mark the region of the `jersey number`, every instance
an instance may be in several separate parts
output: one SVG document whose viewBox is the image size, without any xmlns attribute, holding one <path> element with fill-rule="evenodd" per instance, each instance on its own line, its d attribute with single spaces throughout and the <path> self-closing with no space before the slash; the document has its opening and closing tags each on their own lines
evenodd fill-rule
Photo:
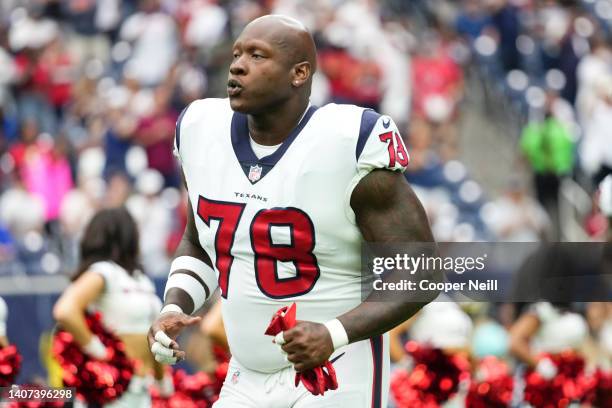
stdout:
<svg viewBox="0 0 612 408">
<path fill-rule="evenodd" d="M 383 142 L 388 144 L 389 162 L 389 168 L 395 168 L 396 161 L 403 167 L 407 166 L 409 162 L 409 157 L 399 134 L 395 132 L 390 131 L 379 135 L 379 139 Z"/>
<path fill-rule="evenodd" d="M 270 298 L 283 298 L 303 295 L 311 290 L 320 276 L 320 272 L 316 257 L 313 252 L 315 244 L 313 223 L 306 213 L 296 208 L 283 208 L 263 209 L 256 214 L 250 225 L 251 246 L 254 253 L 254 267 L 256 280 L 261 291 Z M 198 215 L 209 228 L 211 219 L 218 220 L 218 225 L 215 239 L 216 267 L 219 272 L 219 286 L 223 297 L 227 298 L 230 272 L 234 257 L 231 253 L 237 228 L 246 204 L 212 200 L 200 196 L 198 202 Z M 287 227 L 290 232 L 290 242 L 281 244 L 273 242 L 272 231 L 273 227 Z M 288 278 L 278 278 L 277 262 L 292 262 L 296 270 L 296 276 Z"/>
</svg>

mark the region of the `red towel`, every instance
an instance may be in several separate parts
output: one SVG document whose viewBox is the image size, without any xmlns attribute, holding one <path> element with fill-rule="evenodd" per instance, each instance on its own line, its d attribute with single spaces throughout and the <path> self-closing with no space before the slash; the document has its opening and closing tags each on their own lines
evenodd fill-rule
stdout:
<svg viewBox="0 0 612 408">
<path fill-rule="evenodd" d="M 330 390 L 334 390 L 338 388 L 338 384 L 335 371 L 331 363 L 328 359 L 323 365 L 306 371 L 301 373 L 296 373 L 295 382 L 296 388 L 301 381 L 305 388 L 314 395 L 324 395 L 325 391 Z M 280 332 L 288 330 L 292 328 L 296 325 L 296 305 L 294 302 L 290 307 L 285 306 L 278 310 L 272 318 L 270 323 L 265 332 L 266 335 L 276 336 Z"/>
</svg>

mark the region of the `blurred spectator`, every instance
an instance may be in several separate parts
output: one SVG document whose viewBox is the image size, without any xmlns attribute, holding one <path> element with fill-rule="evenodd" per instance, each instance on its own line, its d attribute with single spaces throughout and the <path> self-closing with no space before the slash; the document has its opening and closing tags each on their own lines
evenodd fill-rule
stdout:
<svg viewBox="0 0 612 408">
<path fill-rule="evenodd" d="M 141 232 L 140 237 L 140 244 L 143 266 L 152 276 L 162 276 L 168 273 L 169 262 L 166 250 L 167 246 L 167 238 L 170 234 L 172 225 L 171 210 L 165 200 L 160 196 L 164 183 L 163 178 L 159 172 L 151 169 L 140 174 L 137 179 L 135 185 L 136 194 L 132 194 L 126 202 L 126 206 L 136 221 Z"/>
<path fill-rule="evenodd" d="M 130 57 L 125 66 L 125 74 L 145 86 L 153 86 L 161 83 L 165 78 L 177 57 L 177 32 L 175 21 L 160 9 L 160 0 L 139 0 L 139 11 L 131 15 L 123 22 L 120 32 L 121 39 L 132 44 L 133 50 Z"/>
<path fill-rule="evenodd" d="M 584 130 L 584 138 L 580 147 L 581 159 L 582 166 L 588 174 L 594 177 L 594 183 L 598 184 L 607 174 L 612 173 L 612 143 L 610 143 L 610 129 L 612 129 L 612 75 L 599 76 L 597 94 L 598 99 L 594 100 L 589 121 Z"/>
<path fill-rule="evenodd" d="M 78 260 L 78 243 L 87 224 L 90 220 L 95 211 L 99 209 L 104 197 L 105 183 L 101 177 L 103 159 L 101 149 L 91 148 L 82 152 L 78 161 L 76 186 L 66 194 L 61 205 L 59 218 L 62 234 L 64 255 L 69 265 L 68 269 L 75 268 Z"/>
<path fill-rule="evenodd" d="M 130 148 L 135 145 L 133 137 L 138 125 L 137 118 L 128 112 L 126 105 L 128 101 L 128 91 L 121 88 L 117 88 L 106 116 L 107 116 L 108 124 L 103 136 L 105 164 L 104 165 L 104 176 L 108 177 L 116 172 L 127 173 L 127 159 Z"/>
<path fill-rule="evenodd" d="M 505 195 L 490 203 L 485 214 L 485 220 L 488 226 L 495 234 L 499 240 L 509 242 L 537 242 L 546 237 L 550 224 L 548 217 L 541 205 L 528 195 L 524 183 L 517 179 L 512 179 L 506 191 Z"/>
<path fill-rule="evenodd" d="M 437 155 L 432 148 L 432 143 L 431 128 L 424 119 L 418 118 L 414 118 L 406 132 L 408 136 L 408 143 L 410 154 L 410 166 L 407 170 L 410 174 L 409 178 L 413 178 L 420 170 L 426 167 L 431 163 L 437 161 Z M 417 181 L 417 184 L 424 184 Z"/>
<path fill-rule="evenodd" d="M 332 100 L 337 103 L 351 103 L 378 110 L 381 97 L 381 72 L 377 63 L 372 60 L 361 61 L 355 58 L 344 48 L 338 48 L 325 51 L 320 55 L 322 72 L 327 76 L 330 82 Z"/>
<path fill-rule="evenodd" d="M 115 172 L 108 178 L 104 201 L 104 207 L 109 208 L 114 208 L 125 205 L 132 191 L 131 183 L 127 175 L 121 172 Z"/>
<path fill-rule="evenodd" d="M 516 46 L 518 37 L 520 32 L 519 13 L 517 8 L 511 4 L 510 0 L 486 0 L 485 2 L 490 10 L 492 26 L 495 30 L 496 34 L 499 39 L 499 47 L 501 63 L 505 70 L 509 71 L 520 67 L 520 55 Z"/>
<path fill-rule="evenodd" d="M 552 107 L 553 97 L 549 94 L 546 99 L 543 119 L 539 121 L 533 121 L 527 124 L 522 132 L 520 144 L 522 150 L 533 170 L 535 187 L 538 200 L 551 215 L 554 229 L 558 227 L 558 199 L 561 177 L 569 175 L 573 169 L 574 159 L 574 145 L 573 138 L 566 127 L 560 120 L 553 116 Z"/>
<path fill-rule="evenodd" d="M 3 225 L 7 227 L 11 235 L 16 239 L 21 240 L 30 232 L 42 233 L 45 221 L 44 204 L 41 199 L 28 193 L 19 183 L 15 183 L 13 187 L 4 191 L 0 200 L 0 219 Z"/>
<path fill-rule="evenodd" d="M 56 143 L 48 138 L 42 139 L 38 134 L 36 122 L 31 121 L 26 123 L 22 132 L 22 142 L 16 144 L 11 147 L 10 153 L 14 161 L 16 170 L 23 185 L 28 192 L 40 198 L 44 204 L 46 221 L 52 221 L 58 218 L 60 205 L 64 196 L 72 187 L 72 178 L 69 164 L 66 155 L 66 142 L 60 138 Z"/>
<path fill-rule="evenodd" d="M 10 86 L 16 81 L 18 72 L 17 71 L 17 67 L 12 56 L 7 49 L 3 48 L 2 34 L 0 31 L 0 111 L 9 104 L 12 95 L 10 93 Z"/>
<path fill-rule="evenodd" d="M 431 127 L 430 134 L 433 139 L 432 141 L 441 157 L 446 160 L 456 157 L 457 153 L 457 136 L 456 121 L 458 117 L 457 108 L 463 94 L 463 74 L 461 68 L 451 55 L 452 43 L 446 41 L 442 30 L 427 32 L 423 37 L 416 53 L 411 60 L 412 67 L 413 99 L 413 117 L 425 119 L 427 124 Z"/>
<path fill-rule="evenodd" d="M 106 63 L 109 58 L 110 44 L 103 32 L 109 30 L 118 23 L 117 7 L 118 7 L 117 1 L 107 0 L 100 1 L 94 0 L 67 0 L 61 2 L 62 8 L 62 13 L 68 26 L 71 30 L 69 37 L 69 46 L 73 55 L 80 65 L 92 59 L 96 59 Z"/>
<path fill-rule="evenodd" d="M 193 0 L 183 3 L 192 3 L 185 7 L 188 20 L 184 31 L 185 44 L 191 47 L 196 47 L 207 51 L 211 49 L 220 42 L 229 19 L 226 10 L 213 1 L 207 0 Z"/>
<path fill-rule="evenodd" d="M 455 22 L 455 28 L 458 34 L 465 36 L 472 41 L 479 37 L 485 28 L 491 24 L 491 20 L 489 16 L 481 6 L 481 0 L 462 0 L 462 6 L 459 12 L 459 14 Z"/>
<path fill-rule="evenodd" d="M 590 41 L 590 53 L 585 56 L 580 62 L 577 69 L 578 93 L 576 103 L 576 109 L 580 122 L 587 128 L 599 99 L 602 79 L 607 77 L 611 74 L 612 66 L 612 52 L 608 41 L 599 34 L 595 34 Z"/>
<path fill-rule="evenodd" d="M 0 275 L 12 272 L 11 268 L 16 258 L 16 244 L 10 232 L 3 224 L 0 218 L 0 271 Z M 0 212 L 2 209 L 0 206 Z M 3 215 L 0 213 L 0 217 Z M 1 206 L 1 200 L 0 203 Z"/>
<path fill-rule="evenodd" d="M 76 74 L 71 57 L 64 48 L 63 44 L 57 36 L 45 48 L 40 55 L 33 77 L 34 82 L 45 98 L 51 105 L 57 118 L 61 120 L 63 116 L 64 109 L 71 100 L 72 84 L 76 78 Z"/>
<path fill-rule="evenodd" d="M 15 84 L 20 120 L 37 120 L 42 131 L 53 134 L 57 129 L 57 120 L 50 101 L 48 98 L 49 84 L 44 64 L 40 65 L 43 54 L 48 61 L 49 57 L 44 48 L 58 38 L 59 30 L 56 22 L 34 14 L 28 16 L 22 8 L 21 13 L 17 14 L 9 32 L 9 42 L 12 50 L 16 53 L 14 62 L 17 69 Z"/>
<path fill-rule="evenodd" d="M 169 256 L 173 256 L 182 238 L 187 222 L 188 211 L 190 210 L 188 206 L 188 194 L 185 189 L 181 189 L 180 197 L 172 215 L 171 216 L 173 222 L 170 234 L 167 238 L 166 252 Z"/>
<path fill-rule="evenodd" d="M 438 33 L 430 32 L 423 39 L 418 49 L 418 53 L 412 58 L 413 103 L 414 115 L 425 118 L 432 122 L 443 123 L 453 118 L 456 113 L 456 105 L 461 97 L 463 78 L 461 68 L 450 56 Z"/>
<path fill-rule="evenodd" d="M 179 181 L 177 168 L 172 155 L 175 124 L 178 117 L 178 114 L 172 110 L 169 104 L 170 93 L 164 87 L 160 87 L 155 90 L 154 99 L 154 107 L 150 113 L 142 117 L 135 132 L 135 140 L 141 145 L 145 147 L 149 167 L 158 171 L 164 178 L 164 185 L 175 186 L 179 186 Z"/>
</svg>

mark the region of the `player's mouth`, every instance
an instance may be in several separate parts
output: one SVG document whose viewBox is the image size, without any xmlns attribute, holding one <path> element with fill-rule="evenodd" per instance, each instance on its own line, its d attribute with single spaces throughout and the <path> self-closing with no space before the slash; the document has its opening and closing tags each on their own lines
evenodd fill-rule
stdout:
<svg viewBox="0 0 612 408">
<path fill-rule="evenodd" d="M 232 97 L 237 96 L 241 93 L 243 89 L 242 84 L 238 81 L 233 79 L 229 79 L 227 85 L 227 92 L 229 97 Z"/>
</svg>

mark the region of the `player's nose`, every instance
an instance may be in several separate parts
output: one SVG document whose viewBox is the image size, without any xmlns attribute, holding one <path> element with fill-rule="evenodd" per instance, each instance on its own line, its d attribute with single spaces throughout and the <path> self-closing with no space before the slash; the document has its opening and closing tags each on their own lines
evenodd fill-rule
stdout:
<svg viewBox="0 0 612 408">
<path fill-rule="evenodd" d="M 247 71 L 247 69 L 246 65 L 242 56 L 235 58 L 230 65 L 229 72 L 233 75 L 245 75 Z"/>
</svg>

